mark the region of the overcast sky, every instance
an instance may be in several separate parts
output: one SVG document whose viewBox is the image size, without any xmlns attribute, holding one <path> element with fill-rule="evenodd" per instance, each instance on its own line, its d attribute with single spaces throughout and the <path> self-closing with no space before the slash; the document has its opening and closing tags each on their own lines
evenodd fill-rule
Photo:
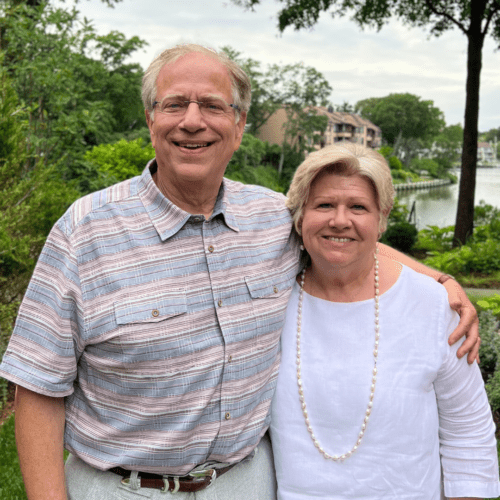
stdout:
<svg viewBox="0 0 500 500">
<path fill-rule="evenodd" d="M 465 96 L 467 39 L 457 28 L 438 38 L 429 38 L 427 32 L 419 29 L 411 29 L 393 21 L 379 32 L 372 30 L 361 31 L 348 17 L 333 20 L 327 12 L 323 14 L 313 30 L 294 31 L 289 27 L 282 36 L 278 33 L 276 16 L 281 4 L 273 0 L 263 0 L 254 12 L 246 11 L 227 0 L 170 0 L 163 2 L 155 0 L 124 0 L 113 9 L 107 7 L 99 0 L 80 1 L 78 8 L 94 25 L 101 34 L 117 29 L 129 37 L 137 35 L 150 44 L 131 58 L 145 69 L 156 55 L 166 48 L 179 43 L 193 42 L 217 48 L 228 45 L 263 64 L 302 62 L 317 69 L 326 77 L 333 89 L 330 100 L 334 104 L 341 104 L 346 101 L 354 105 L 360 99 L 385 96 L 391 93 L 412 93 L 432 102 L 444 112 L 447 125 L 463 123 Z M 487 39 L 483 51 L 479 124 L 479 131 L 500 127 L 500 55 L 491 39 Z"/>
</svg>

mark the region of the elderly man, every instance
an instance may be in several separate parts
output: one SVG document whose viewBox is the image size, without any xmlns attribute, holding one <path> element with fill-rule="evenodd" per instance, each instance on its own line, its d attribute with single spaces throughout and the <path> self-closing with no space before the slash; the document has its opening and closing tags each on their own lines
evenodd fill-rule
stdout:
<svg viewBox="0 0 500 500">
<path fill-rule="evenodd" d="M 50 499 L 164 498 L 175 492 L 180 498 L 257 499 L 274 498 L 275 492 L 271 448 L 265 436 L 279 363 L 279 339 L 290 289 L 298 270 L 298 248 L 290 235 L 291 221 L 282 195 L 223 179 L 225 168 L 241 141 L 250 100 L 250 81 L 242 70 L 223 55 L 193 44 L 166 50 L 151 64 L 144 77 L 143 98 L 156 159 L 148 164 L 142 175 L 78 200 L 51 230 L 18 316 L 16 327 L 0 368 L 0 374 L 17 384 L 16 435 L 22 470 L 29 500 Z M 64 472 L 63 447 L 72 452 Z M 465 350 L 476 343 L 474 332 Z"/>
</svg>

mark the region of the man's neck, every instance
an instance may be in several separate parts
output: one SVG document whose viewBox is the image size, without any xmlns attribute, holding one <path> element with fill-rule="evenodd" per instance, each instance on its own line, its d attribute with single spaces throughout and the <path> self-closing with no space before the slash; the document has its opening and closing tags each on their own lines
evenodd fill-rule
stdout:
<svg viewBox="0 0 500 500">
<path fill-rule="evenodd" d="M 152 176 L 155 183 L 160 191 L 175 205 L 181 209 L 189 213 L 199 215 L 204 215 L 207 220 L 210 217 L 214 209 L 220 187 L 215 185 L 207 187 L 204 183 L 197 183 L 191 182 L 187 185 L 183 186 L 177 186 L 166 183 L 159 174 L 157 170 Z"/>
</svg>

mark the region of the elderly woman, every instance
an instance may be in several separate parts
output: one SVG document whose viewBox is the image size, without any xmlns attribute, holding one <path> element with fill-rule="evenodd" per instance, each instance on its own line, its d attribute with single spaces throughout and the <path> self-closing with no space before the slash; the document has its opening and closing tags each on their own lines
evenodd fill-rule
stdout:
<svg viewBox="0 0 500 500">
<path fill-rule="evenodd" d="M 297 170 L 288 195 L 288 204 L 293 214 L 296 230 L 305 247 L 307 262 L 293 290 L 282 338 L 282 361 L 272 408 L 271 432 L 278 480 L 278 499 L 285 500 L 312 498 L 345 499 L 440 499 L 443 485 L 446 497 L 495 497 L 500 494 L 494 426 L 478 365 L 456 357 L 457 345 L 450 347 L 447 341 L 459 318 L 450 308 L 444 288 L 431 279 L 377 254 L 377 242 L 386 227 L 394 196 L 390 171 L 383 157 L 372 150 L 351 143 L 343 143 L 312 153 Z"/>
</svg>

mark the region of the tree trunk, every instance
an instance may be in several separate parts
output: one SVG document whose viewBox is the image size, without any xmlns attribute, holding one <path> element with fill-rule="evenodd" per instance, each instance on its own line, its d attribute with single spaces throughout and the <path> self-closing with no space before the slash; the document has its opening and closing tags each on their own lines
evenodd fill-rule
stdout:
<svg viewBox="0 0 500 500">
<path fill-rule="evenodd" d="M 474 200 L 476 179 L 479 101 L 480 81 L 480 75 L 482 64 L 482 51 L 485 35 L 481 31 L 481 22 L 483 18 L 486 0 L 474 0 L 471 4 L 471 23 L 467 34 L 468 42 L 466 97 L 461 174 L 458 204 L 453 246 L 458 246 L 465 243 L 473 232 Z"/>
</svg>

